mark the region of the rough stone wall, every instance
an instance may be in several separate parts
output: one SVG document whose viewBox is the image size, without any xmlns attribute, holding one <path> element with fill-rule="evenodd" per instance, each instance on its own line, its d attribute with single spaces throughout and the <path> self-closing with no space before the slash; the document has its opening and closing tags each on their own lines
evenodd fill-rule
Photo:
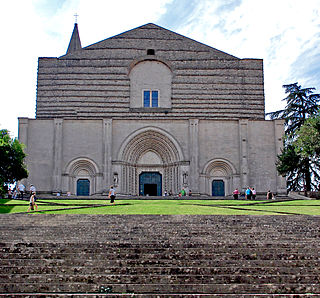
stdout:
<svg viewBox="0 0 320 298">
<path fill-rule="evenodd" d="M 152 24 L 148 24 L 118 35 L 59 58 L 39 58 L 36 117 L 40 119 L 53 118 L 85 119 L 108 118 L 120 119 L 124 116 L 133 119 L 143 118 L 162 119 L 237 119 L 241 118 L 264 119 L 263 62 L 259 59 L 240 59 L 165 29 Z M 134 111 L 130 109 L 130 83 L 129 74 L 130 68 L 134 63 L 144 59 L 165 61 L 170 67 L 173 73 L 172 86 L 171 108 L 166 110 L 142 111 Z M 155 49 L 155 55 L 147 55 L 147 49 Z"/>
</svg>

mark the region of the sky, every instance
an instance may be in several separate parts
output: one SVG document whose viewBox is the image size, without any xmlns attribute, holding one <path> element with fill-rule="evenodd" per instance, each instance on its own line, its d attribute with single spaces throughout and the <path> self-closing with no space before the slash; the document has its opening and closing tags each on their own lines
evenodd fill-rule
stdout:
<svg viewBox="0 0 320 298">
<path fill-rule="evenodd" d="M 240 58 L 258 58 L 264 60 L 264 75 L 266 112 L 276 111 L 285 107 L 285 102 L 281 100 L 286 97 L 282 85 L 298 82 L 302 87 L 316 87 L 315 93 L 320 93 L 320 0 L 145 0 L 11 0 L 0 2 L 1 54 L 1 88 L 0 129 L 8 129 L 13 137 L 18 137 L 18 117 L 35 118 L 37 70 L 38 57 L 59 57 L 66 53 L 74 25 L 76 13 L 81 42 L 83 47 L 148 23 L 153 23 Z"/>
</svg>

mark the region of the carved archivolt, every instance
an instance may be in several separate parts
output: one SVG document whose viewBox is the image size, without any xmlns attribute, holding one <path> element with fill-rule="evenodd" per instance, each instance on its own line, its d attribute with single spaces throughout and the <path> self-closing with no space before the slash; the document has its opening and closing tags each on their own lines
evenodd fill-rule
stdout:
<svg viewBox="0 0 320 298">
<path fill-rule="evenodd" d="M 203 172 L 206 176 L 210 176 L 229 177 L 236 173 L 234 166 L 229 162 L 225 160 L 221 159 L 216 159 L 209 161 L 205 166 Z"/>
<path fill-rule="evenodd" d="M 66 168 L 65 174 L 73 176 L 81 176 L 81 173 L 87 172 L 89 176 L 95 176 L 98 172 L 99 174 L 99 170 L 97 166 L 94 162 L 87 158 L 79 158 L 70 162 Z"/>
<path fill-rule="evenodd" d="M 180 164 L 183 160 L 183 155 L 180 147 L 173 137 L 158 128 L 148 127 L 135 132 L 122 144 L 118 157 L 122 164 L 122 170 L 121 174 L 123 178 L 121 184 L 123 192 L 129 194 L 139 194 L 139 174 L 143 171 L 156 171 L 162 174 L 162 190 L 171 190 L 176 192 L 179 186 L 179 168 Z"/>
<path fill-rule="evenodd" d="M 130 164 L 136 165 L 142 155 L 149 151 L 154 152 L 161 158 L 163 165 L 171 165 L 181 160 L 181 157 L 175 145 L 169 137 L 158 131 L 152 130 L 148 130 L 140 133 L 133 137 L 126 145 L 121 156 L 121 160 Z"/>
</svg>

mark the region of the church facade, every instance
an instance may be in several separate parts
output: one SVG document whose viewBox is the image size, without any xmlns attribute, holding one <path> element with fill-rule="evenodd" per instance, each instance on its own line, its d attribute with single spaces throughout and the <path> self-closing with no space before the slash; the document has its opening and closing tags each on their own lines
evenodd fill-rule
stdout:
<svg viewBox="0 0 320 298">
<path fill-rule="evenodd" d="M 66 55 L 56 58 L 39 58 L 38 67 L 36 119 L 19 118 L 19 140 L 26 145 L 26 161 L 30 176 L 25 184 L 35 183 L 39 192 L 52 193 L 56 192 L 83 195 L 101 194 L 112 185 L 116 187 L 117 193 L 125 195 L 161 195 L 166 191 L 176 193 L 183 188 L 192 190 L 194 194 L 218 196 L 230 195 L 235 188 L 242 190 L 249 186 L 254 187 L 259 192 L 270 190 L 277 193 L 286 193 L 286 180 L 278 175 L 274 164 L 281 149 L 284 130 L 282 120 L 265 120 L 264 84 L 263 79 L 263 61 L 259 59 L 240 59 L 198 42 L 153 24 L 147 24 L 83 48 L 81 45 L 77 23 L 75 25 Z"/>
</svg>

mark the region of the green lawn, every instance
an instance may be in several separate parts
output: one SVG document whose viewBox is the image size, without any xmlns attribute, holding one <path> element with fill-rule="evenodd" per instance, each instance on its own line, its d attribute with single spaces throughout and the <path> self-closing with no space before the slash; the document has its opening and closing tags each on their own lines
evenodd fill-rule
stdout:
<svg viewBox="0 0 320 298">
<path fill-rule="evenodd" d="M 61 199 L 53 200 L 43 200 L 39 199 L 37 203 L 39 208 L 38 214 L 193 214 L 216 215 L 273 215 L 277 214 L 281 215 L 292 214 L 320 215 L 320 200 L 303 200 L 285 201 L 279 202 L 275 201 L 269 202 L 264 201 L 226 200 L 120 200 L 116 200 L 116 205 L 110 205 L 108 201 L 100 200 L 65 200 Z M 27 211 L 29 205 L 28 201 L 16 200 L 2 200 L 0 202 L 0 213 L 23 213 Z"/>
</svg>

